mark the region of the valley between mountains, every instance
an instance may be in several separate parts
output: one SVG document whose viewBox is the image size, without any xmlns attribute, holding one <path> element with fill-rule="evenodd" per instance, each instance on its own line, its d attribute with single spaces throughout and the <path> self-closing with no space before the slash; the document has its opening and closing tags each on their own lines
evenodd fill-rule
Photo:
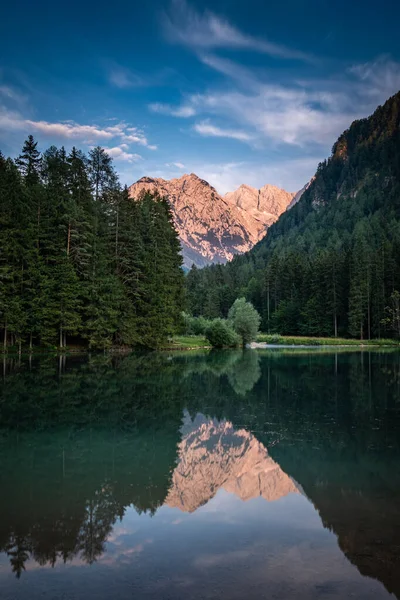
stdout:
<svg viewBox="0 0 400 600">
<path fill-rule="evenodd" d="M 181 242 L 184 268 L 189 269 L 194 264 L 199 267 L 214 263 L 225 263 L 233 258 L 234 254 L 240 254 L 248 251 L 265 235 L 268 227 L 276 221 L 280 215 L 299 200 L 306 187 L 295 194 L 268 184 L 259 189 L 243 184 L 236 190 L 221 196 L 214 187 L 193 173 L 175 179 L 167 180 L 159 178 L 144 177 L 129 187 L 130 198 L 137 199 L 143 191 L 157 192 L 169 201 L 175 225 Z"/>
</svg>

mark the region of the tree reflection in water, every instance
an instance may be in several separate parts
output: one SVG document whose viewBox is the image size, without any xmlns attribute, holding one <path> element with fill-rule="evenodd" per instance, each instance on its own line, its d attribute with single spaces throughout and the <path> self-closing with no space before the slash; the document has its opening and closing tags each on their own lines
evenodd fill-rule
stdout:
<svg viewBox="0 0 400 600">
<path fill-rule="evenodd" d="M 17 360 L 4 362 L 0 402 L 0 550 L 7 554 L 13 572 L 20 577 L 29 558 L 41 565 L 54 565 L 59 561 L 67 562 L 76 558 L 90 565 L 106 551 L 106 542 L 117 520 L 123 518 L 128 507 L 152 515 L 173 496 L 183 439 L 182 420 L 184 410 L 193 424 L 198 413 L 204 415 L 203 427 L 211 428 L 206 450 L 214 460 L 223 429 L 224 454 L 237 443 L 257 448 L 263 461 L 271 460 L 297 483 L 319 511 L 323 524 L 335 532 L 342 550 L 364 575 L 375 577 L 400 599 L 400 476 L 398 466 L 400 451 L 400 363 L 398 353 L 352 353 L 341 354 L 230 351 L 193 354 L 153 354 L 113 357 Z M 219 468 L 212 489 L 222 486 L 235 490 L 237 458 Z M 194 459 L 191 474 L 199 462 Z"/>
</svg>

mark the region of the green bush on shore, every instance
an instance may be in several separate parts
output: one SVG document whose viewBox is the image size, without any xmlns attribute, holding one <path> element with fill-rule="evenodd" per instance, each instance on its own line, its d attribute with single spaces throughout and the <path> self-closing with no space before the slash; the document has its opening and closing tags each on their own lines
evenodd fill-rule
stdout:
<svg viewBox="0 0 400 600">
<path fill-rule="evenodd" d="M 205 333 L 207 339 L 213 347 L 218 348 L 231 347 L 235 347 L 239 345 L 240 339 L 236 332 L 232 328 L 227 321 L 220 319 L 213 319 L 208 326 Z"/>
</svg>

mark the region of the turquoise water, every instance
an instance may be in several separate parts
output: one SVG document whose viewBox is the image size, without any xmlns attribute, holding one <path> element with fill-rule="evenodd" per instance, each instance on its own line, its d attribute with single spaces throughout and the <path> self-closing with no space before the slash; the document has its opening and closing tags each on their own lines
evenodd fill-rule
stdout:
<svg viewBox="0 0 400 600">
<path fill-rule="evenodd" d="M 0 595 L 2 599 L 194 599 L 325 598 L 400 599 L 400 354 L 396 352 L 328 352 L 250 350 L 191 354 L 161 353 L 115 357 L 98 356 L 4 361 L 0 395 Z"/>
</svg>

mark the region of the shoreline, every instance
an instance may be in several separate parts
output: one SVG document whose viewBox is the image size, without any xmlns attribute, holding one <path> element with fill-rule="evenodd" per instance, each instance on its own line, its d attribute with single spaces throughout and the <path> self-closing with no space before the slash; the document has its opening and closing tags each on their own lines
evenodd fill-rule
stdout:
<svg viewBox="0 0 400 600">
<path fill-rule="evenodd" d="M 90 349 L 83 347 L 48 348 L 44 347 L 25 348 L 11 347 L 6 350 L 0 347 L 0 357 L 14 357 L 23 356 L 36 357 L 45 355 L 66 356 L 93 354 L 123 355 L 133 352 L 167 352 L 178 351 L 211 350 L 212 346 L 208 343 L 203 335 L 197 336 L 175 336 L 164 345 L 153 349 L 147 349 L 139 346 L 135 347 L 112 347 L 105 349 Z M 257 340 L 250 343 L 246 347 L 253 350 L 262 349 L 276 350 L 295 349 L 309 350 L 326 349 L 357 349 L 361 350 L 383 348 L 400 349 L 400 343 L 395 340 L 355 340 L 339 338 L 316 338 L 271 335 L 260 333 Z"/>
</svg>

